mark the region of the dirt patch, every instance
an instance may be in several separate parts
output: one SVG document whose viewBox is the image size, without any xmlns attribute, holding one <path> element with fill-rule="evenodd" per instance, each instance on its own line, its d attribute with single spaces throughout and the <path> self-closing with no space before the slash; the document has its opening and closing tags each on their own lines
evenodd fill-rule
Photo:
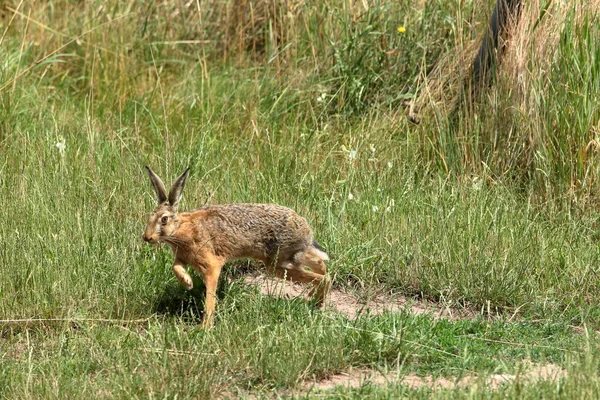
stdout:
<svg viewBox="0 0 600 400">
<path fill-rule="evenodd" d="M 494 389 L 498 388 L 502 384 L 517 381 L 525 383 L 534 383 L 540 381 L 553 381 L 567 376 L 567 371 L 555 364 L 538 364 L 527 361 L 522 363 L 520 370 L 516 375 L 506 374 L 493 374 L 484 378 L 483 380 L 475 376 L 466 376 L 457 383 L 458 386 L 471 386 L 480 382 L 487 387 Z"/>
<path fill-rule="evenodd" d="M 517 374 L 513 375 L 509 374 L 475 375 L 466 375 L 446 378 L 442 377 L 436 378 L 430 375 L 420 376 L 413 373 L 405 374 L 394 372 L 383 373 L 368 369 L 352 369 L 343 373 L 336 374 L 319 381 L 306 381 L 295 389 L 260 394 L 252 393 L 246 393 L 249 399 L 268 398 L 274 398 L 301 397 L 311 392 L 321 393 L 340 387 L 357 389 L 365 385 L 375 385 L 382 386 L 392 384 L 398 384 L 405 385 L 412 389 L 424 388 L 441 389 L 467 388 L 479 386 L 491 390 L 497 390 L 504 384 L 519 382 L 523 384 L 530 384 L 541 381 L 553 381 L 567 376 L 567 371 L 554 364 L 537 364 L 525 360 L 521 365 Z M 217 398 L 239 398 L 228 393 Z"/>
<path fill-rule="evenodd" d="M 548 364 L 542 365 L 524 361 L 520 372 L 516 375 L 504 374 L 494 374 L 487 376 L 468 375 L 454 378 L 434 378 L 430 376 L 419 376 L 415 374 L 400 375 L 395 372 L 385 374 L 370 370 L 358 369 L 335 375 L 317 382 L 307 382 L 299 388 L 303 391 L 313 390 L 322 391 L 330 390 L 340 386 L 351 388 L 358 388 L 365 384 L 382 385 L 394 383 L 406 385 L 414 389 L 425 387 L 442 389 L 446 388 L 467 387 L 475 385 L 482 385 L 491 389 L 497 389 L 503 384 L 518 381 L 525 383 L 533 383 L 538 381 L 555 380 L 566 376 L 567 371 L 554 364 Z"/>
<path fill-rule="evenodd" d="M 419 376 L 415 374 L 408 374 L 401 377 L 395 373 L 384 374 L 370 370 L 350 370 L 350 371 L 334 375 L 326 379 L 316 382 L 307 382 L 301 388 L 302 391 L 313 390 L 322 391 L 331 390 L 339 386 L 350 388 L 358 388 L 366 384 L 377 385 L 384 385 L 392 383 L 405 384 L 412 388 L 417 388 L 426 386 L 430 387 L 451 388 L 457 385 L 455 381 L 445 378 L 437 378 L 435 379 L 430 376 Z"/>
<path fill-rule="evenodd" d="M 567 371 L 554 364 L 540 364 L 524 361 L 520 366 L 517 374 L 466 375 L 451 377 L 434 377 L 430 375 L 421 376 L 413 373 L 405 374 L 399 371 L 384 373 L 368 369 L 351 369 L 345 372 L 333 375 L 318 381 L 304 381 L 294 390 L 259 394 L 247 393 L 249 399 L 260 398 L 268 398 L 293 397 L 315 391 L 319 392 L 331 390 L 338 387 L 358 388 L 366 384 L 376 385 L 401 384 L 416 389 L 424 387 L 438 389 L 466 388 L 476 386 L 483 386 L 491 390 L 498 389 L 504 384 L 515 382 L 526 384 L 541 381 L 551 381 L 567 376 Z M 452 320 L 473 319 L 482 314 L 473 310 L 463 309 L 415 299 L 399 295 L 377 295 L 366 300 L 345 290 L 332 288 L 324 308 L 344 314 L 352 320 L 363 314 L 377 315 L 387 311 L 394 312 L 406 310 L 414 314 L 427 314 L 435 318 L 442 318 Z M 256 286 L 262 294 L 289 299 L 306 297 L 311 286 L 289 282 L 255 273 L 243 277 L 245 283 Z M 229 398 L 227 393 L 223 398 Z M 490 317 L 489 310 L 486 316 Z"/>
<path fill-rule="evenodd" d="M 28 347 L 26 343 L 19 342 L 12 344 L 7 341 L 4 343 L 0 342 L 0 360 L 10 360 L 19 361 L 23 360 L 27 358 L 28 351 Z"/>
<path fill-rule="evenodd" d="M 361 314 L 378 315 L 386 311 L 395 312 L 407 310 L 414 314 L 428 314 L 435 318 L 443 318 L 451 320 L 466 319 L 473 319 L 479 314 L 472 311 L 454 308 L 437 303 L 433 303 L 421 300 L 416 300 L 402 295 L 375 295 L 368 299 L 362 299 L 347 291 L 333 288 L 330 293 L 325 304 L 325 308 L 339 312 L 354 320 Z M 281 280 L 258 274 L 244 276 L 244 282 L 258 287 L 261 293 L 272 296 L 291 299 L 306 296 L 311 286 Z"/>
</svg>

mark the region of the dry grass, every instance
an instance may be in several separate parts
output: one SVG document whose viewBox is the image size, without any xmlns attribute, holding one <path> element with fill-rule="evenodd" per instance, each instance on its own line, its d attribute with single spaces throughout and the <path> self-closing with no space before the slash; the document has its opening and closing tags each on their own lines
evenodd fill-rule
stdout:
<svg viewBox="0 0 600 400">
<path fill-rule="evenodd" d="M 468 40 L 464 39 L 471 28 L 459 23 L 453 51 L 444 55 L 429 74 L 421 77 L 419 91 L 410 111 L 429 129 L 436 129 L 441 133 L 431 138 L 435 153 L 448 173 L 458 163 L 461 170 L 492 181 L 510 179 L 533 186 L 540 201 L 557 200 L 567 206 L 581 209 L 590 203 L 596 204 L 593 194 L 598 186 L 600 166 L 595 155 L 600 147 L 597 139 L 600 113 L 592 98 L 597 86 L 596 35 L 600 2 L 551 2 L 533 1 L 524 3 L 519 20 L 509 28 L 492 86 L 478 98 L 463 102 L 458 101 L 462 93 L 471 93 L 470 88 L 463 89 L 471 74 L 472 64 L 484 31 L 484 26 L 475 29 L 479 34 Z"/>
<path fill-rule="evenodd" d="M 543 2 L 539 0 L 524 2 L 519 21 L 513 21 L 507 29 L 509 34 L 503 39 L 504 51 L 498 71 L 497 84 L 501 86 L 507 86 L 513 95 L 511 99 L 517 107 L 529 117 L 539 116 L 539 105 L 536 101 L 536 85 L 541 78 L 548 79 L 547 73 L 550 71 L 555 60 L 559 39 L 572 12 L 577 26 L 590 23 L 596 19 L 600 4 L 598 0 L 575 2 L 563 1 Z M 454 47 L 456 51 L 441 57 L 434 69 L 423 80 L 422 88 L 415 102 L 416 108 L 424 116 L 432 112 L 447 114 L 454 108 L 463 82 L 471 73 L 473 61 L 480 45 L 487 21 L 480 19 L 475 26 L 467 26 L 465 21 L 459 15 L 457 24 Z M 472 31 L 480 33 L 468 40 L 464 39 Z"/>
</svg>

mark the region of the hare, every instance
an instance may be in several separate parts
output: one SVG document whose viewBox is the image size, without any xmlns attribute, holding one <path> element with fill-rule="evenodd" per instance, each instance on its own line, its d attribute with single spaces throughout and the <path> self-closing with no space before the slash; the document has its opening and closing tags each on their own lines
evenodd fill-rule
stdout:
<svg viewBox="0 0 600 400">
<path fill-rule="evenodd" d="M 189 264 L 203 277 L 206 288 L 206 297 L 202 328 L 212 327 L 215 305 L 217 284 L 222 267 L 227 261 L 237 258 L 250 258 L 262 261 L 270 273 L 280 278 L 294 281 L 312 283 L 313 287 L 308 295 L 316 300 L 317 305 L 322 305 L 331 285 L 326 273 L 325 262 L 330 258 L 313 239 L 312 231 L 307 221 L 289 208 L 274 204 L 254 204 L 244 203 L 207 206 L 188 212 L 178 213 L 178 206 L 189 172 L 189 167 L 174 182 L 168 194 L 162 181 L 150 168 L 146 167 L 158 200 L 158 205 L 149 216 L 143 238 L 148 243 L 167 243 L 174 253 L 173 272 L 182 286 L 189 290 L 193 287 L 192 279 L 184 267 Z M 303 267 L 309 267 L 311 272 Z"/>
</svg>

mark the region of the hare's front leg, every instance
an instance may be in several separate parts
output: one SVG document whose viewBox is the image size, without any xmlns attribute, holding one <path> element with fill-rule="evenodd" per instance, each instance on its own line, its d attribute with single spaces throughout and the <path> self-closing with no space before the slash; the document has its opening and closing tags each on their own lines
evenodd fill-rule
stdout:
<svg viewBox="0 0 600 400">
<path fill-rule="evenodd" d="M 172 269 L 176 277 L 182 286 L 189 290 L 193 289 L 193 281 L 191 277 L 185 269 L 186 264 L 180 260 L 176 259 L 173 264 Z"/>
<path fill-rule="evenodd" d="M 206 264 L 203 270 L 203 274 L 206 290 L 204 313 L 201 329 L 211 328 L 213 324 L 214 313 L 216 302 L 218 281 L 222 267 L 224 263 L 215 257 L 214 259 L 210 259 Z"/>
</svg>

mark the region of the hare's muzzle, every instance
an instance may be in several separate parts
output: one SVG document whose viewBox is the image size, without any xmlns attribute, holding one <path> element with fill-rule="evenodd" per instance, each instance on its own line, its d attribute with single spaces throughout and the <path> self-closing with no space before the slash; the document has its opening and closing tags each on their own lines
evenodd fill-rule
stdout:
<svg viewBox="0 0 600 400">
<path fill-rule="evenodd" d="M 144 233 L 142 237 L 145 242 L 150 243 L 156 243 L 157 241 L 156 239 L 151 236 L 149 236 Z"/>
</svg>

